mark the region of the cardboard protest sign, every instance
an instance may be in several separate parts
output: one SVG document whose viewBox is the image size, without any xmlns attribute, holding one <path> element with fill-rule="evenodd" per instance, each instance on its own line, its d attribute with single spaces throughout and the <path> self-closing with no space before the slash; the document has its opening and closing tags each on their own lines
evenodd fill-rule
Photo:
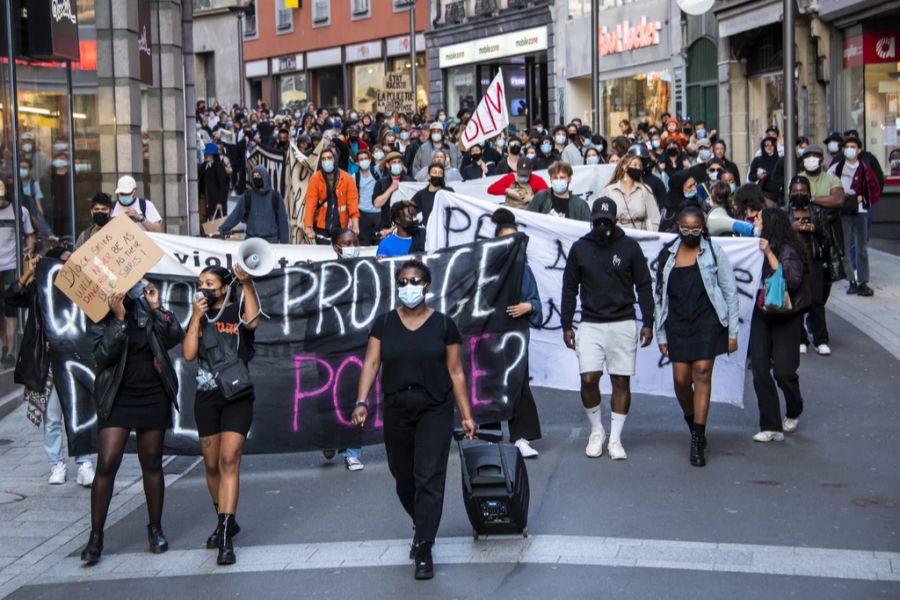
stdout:
<svg viewBox="0 0 900 600">
<path fill-rule="evenodd" d="M 80 248 L 76 250 L 62 267 L 54 284 L 94 322 L 100 322 L 109 311 L 107 300 L 108 295 L 115 292 L 125 292 L 135 285 L 163 256 L 163 252 L 128 216 L 123 214 L 113 219 Z"/>
<path fill-rule="evenodd" d="M 414 113 L 416 109 L 415 95 L 412 89 L 411 80 L 410 76 L 397 72 L 385 73 L 383 87 L 378 96 L 378 104 L 379 110 L 385 112 L 390 111 L 406 113 Z"/>
</svg>

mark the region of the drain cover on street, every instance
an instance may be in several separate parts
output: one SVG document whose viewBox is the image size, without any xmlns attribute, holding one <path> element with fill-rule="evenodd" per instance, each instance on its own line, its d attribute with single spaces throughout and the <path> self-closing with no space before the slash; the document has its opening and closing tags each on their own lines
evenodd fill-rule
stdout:
<svg viewBox="0 0 900 600">
<path fill-rule="evenodd" d="M 19 494 L 10 492 L 0 491 L 0 504 L 11 503 L 24 500 L 26 496 Z"/>
</svg>

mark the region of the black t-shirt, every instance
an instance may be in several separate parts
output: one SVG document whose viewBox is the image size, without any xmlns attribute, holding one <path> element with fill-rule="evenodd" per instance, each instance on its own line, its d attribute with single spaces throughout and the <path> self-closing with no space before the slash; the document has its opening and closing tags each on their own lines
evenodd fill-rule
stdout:
<svg viewBox="0 0 900 600">
<path fill-rule="evenodd" d="M 419 212 L 422 216 L 422 224 L 426 226 L 434 205 L 434 201 L 437 191 L 430 191 L 428 185 L 414 194 L 411 201 L 414 202 Z M 443 190 L 450 192 L 454 191 L 452 187 L 444 186 Z"/>
<path fill-rule="evenodd" d="M 370 336 L 381 340 L 382 378 L 382 387 L 385 397 L 408 388 L 425 388 L 435 405 L 449 401 L 452 383 L 446 364 L 446 345 L 461 344 L 461 336 L 454 320 L 435 310 L 417 330 L 411 331 L 403 323 L 396 310 L 375 319 Z"/>
<path fill-rule="evenodd" d="M 164 393 L 159 373 L 155 364 L 155 359 L 149 344 L 147 330 L 139 326 L 133 315 L 129 314 L 126 321 L 127 355 L 123 377 L 119 390 L 118 404 L 129 405 L 143 405 L 156 400 L 157 393 Z"/>
<path fill-rule="evenodd" d="M 220 319 L 214 322 L 205 322 L 201 331 L 201 339 L 198 350 L 198 389 L 202 391 L 216 388 L 211 374 L 212 370 L 203 341 L 203 337 L 206 333 L 215 331 L 221 341 L 227 348 L 229 354 L 236 355 L 247 364 L 253 356 L 253 332 L 246 329 L 240 322 L 241 315 L 240 302 L 234 301 L 225 308 Z M 215 317 L 219 309 L 210 309 L 203 319 Z"/>
<path fill-rule="evenodd" d="M 568 216 L 569 202 L 569 198 L 561 198 L 551 191 L 551 195 L 552 209 L 560 215 L 564 216 Z"/>
</svg>

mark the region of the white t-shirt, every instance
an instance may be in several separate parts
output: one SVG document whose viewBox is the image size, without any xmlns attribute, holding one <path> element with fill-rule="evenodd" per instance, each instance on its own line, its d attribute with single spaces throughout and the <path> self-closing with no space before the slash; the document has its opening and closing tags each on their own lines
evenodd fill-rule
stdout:
<svg viewBox="0 0 900 600">
<path fill-rule="evenodd" d="M 129 207 L 140 213 L 141 211 L 140 200 L 136 199 L 133 203 L 127 207 L 118 202 L 115 203 L 111 216 L 112 219 L 126 212 Z M 156 223 L 161 222 L 162 219 L 151 200 L 145 200 L 146 204 L 146 208 L 145 219 L 152 223 Z M 141 229 L 146 231 L 145 223 L 135 221 L 135 224 Z"/>
<path fill-rule="evenodd" d="M 0 209 L 0 271 L 12 270 L 16 268 L 16 238 L 14 214 L 14 207 L 11 203 L 6 208 Z M 21 207 L 22 225 L 22 236 L 35 234 L 31 221 L 30 215 L 26 207 Z"/>
</svg>

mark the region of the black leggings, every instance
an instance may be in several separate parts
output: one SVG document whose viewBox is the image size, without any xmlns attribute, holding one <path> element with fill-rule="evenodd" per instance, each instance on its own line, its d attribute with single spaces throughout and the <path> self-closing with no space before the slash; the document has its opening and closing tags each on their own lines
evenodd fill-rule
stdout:
<svg viewBox="0 0 900 600">
<path fill-rule="evenodd" d="M 779 397 L 776 387 L 780 388 L 785 398 L 786 416 L 793 419 L 798 418 L 803 410 L 803 401 L 800 388 L 798 372 L 800 360 L 798 340 L 803 326 L 803 315 L 796 313 L 788 315 L 769 315 L 755 307 L 752 317 L 749 350 L 754 388 L 758 401 L 760 417 L 760 430 L 781 432 L 783 428 Z"/>
<path fill-rule="evenodd" d="M 130 429 L 118 427 L 106 427 L 99 430 L 99 447 L 96 474 L 91 491 L 91 520 L 92 530 L 100 531 L 104 529 L 113 490 L 115 478 L 123 456 Z M 163 445 L 165 430 L 137 430 L 137 446 L 150 525 L 160 525 L 164 496 L 164 480 L 162 466 Z"/>
</svg>

